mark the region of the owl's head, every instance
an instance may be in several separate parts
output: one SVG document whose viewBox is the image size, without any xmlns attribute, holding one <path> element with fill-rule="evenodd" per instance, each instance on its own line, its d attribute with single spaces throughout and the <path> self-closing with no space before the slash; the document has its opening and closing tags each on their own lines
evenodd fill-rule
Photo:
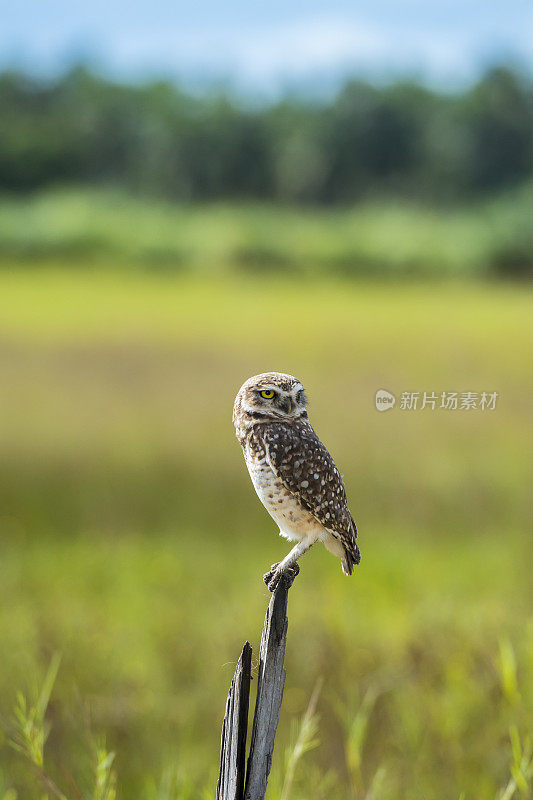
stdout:
<svg viewBox="0 0 533 800">
<path fill-rule="evenodd" d="M 240 424 L 245 420 L 254 421 L 266 420 L 287 421 L 307 416 L 306 408 L 307 400 L 302 383 L 296 378 L 290 375 L 276 372 L 261 373 L 250 378 L 243 384 L 238 393 L 235 400 L 233 419 L 236 426 Z"/>
</svg>

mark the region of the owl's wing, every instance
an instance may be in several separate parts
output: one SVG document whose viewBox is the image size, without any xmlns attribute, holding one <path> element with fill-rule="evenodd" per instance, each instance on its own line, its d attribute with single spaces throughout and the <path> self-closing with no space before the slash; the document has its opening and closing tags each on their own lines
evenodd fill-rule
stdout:
<svg viewBox="0 0 533 800">
<path fill-rule="evenodd" d="M 345 489 L 341 476 L 331 456 L 310 425 L 298 429 L 281 423 L 274 423 L 265 428 L 263 435 L 266 455 L 272 469 L 282 482 L 286 489 L 296 496 L 301 504 L 305 508 L 337 539 L 342 543 L 346 551 L 347 566 L 351 574 L 354 564 L 359 564 L 360 554 L 356 543 L 357 529 L 348 507 Z"/>
</svg>

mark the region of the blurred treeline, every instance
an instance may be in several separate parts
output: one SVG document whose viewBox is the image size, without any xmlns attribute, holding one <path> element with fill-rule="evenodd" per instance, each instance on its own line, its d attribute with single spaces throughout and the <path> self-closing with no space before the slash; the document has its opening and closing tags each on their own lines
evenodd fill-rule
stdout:
<svg viewBox="0 0 533 800">
<path fill-rule="evenodd" d="M 475 85 L 455 93 L 439 93 L 409 81 L 379 87 L 356 79 L 347 83 L 333 100 L 324 103 L 290 97 L 269 106 L 250 107 L 226 94 L 190 96 L 168 81 L 134 86 L 118 85 L 79 67 L 48 83 L 14 71 L 0 74 L 0 189 L 11 191 L 28 191 L 60 184 L 103 184 L 184 201 L 251 198 L 286 202 L 350 204 L 369 197 L 402 196 L 425 202 L 465 203 L 525 182 L 533 173 L 533 80 L 508 68 L 492 69 Z"/>
</svg>

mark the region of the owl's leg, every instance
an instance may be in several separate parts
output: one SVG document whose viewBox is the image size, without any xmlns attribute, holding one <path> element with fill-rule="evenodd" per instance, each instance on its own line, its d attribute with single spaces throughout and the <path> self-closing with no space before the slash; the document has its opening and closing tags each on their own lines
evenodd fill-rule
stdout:
<svg viewBox="0 0 533 800">
<path fill-rule="evenodd" d="M 289 553 L 282 561 L 276 564 L 272 565 L 270 571 L 263 576 L 263 580 L 271 592 L 275 590 L 283 574 L 289 578 L 291 584 L 299 572 L 299 567 L 296 561 L 312 546 L 313 542 L 303 538 Z"/>
</svg>

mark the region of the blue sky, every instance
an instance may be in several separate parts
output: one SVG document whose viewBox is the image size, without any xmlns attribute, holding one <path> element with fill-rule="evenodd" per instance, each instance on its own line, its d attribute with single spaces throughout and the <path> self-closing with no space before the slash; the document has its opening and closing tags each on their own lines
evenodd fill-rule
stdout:
<svg viewBox="0 0 533 800">
<path fill-rule="evenodd" d="M 156 75 L 181 78 L 190 82 L 219 81 L 266 93 L 293 86 L 319 87 L 337 81 L 348 72 L 386 78 L 399 72 L 442 84 L 472 79 L 486 64 L 512 59 L 533 69 L 533 2 L 522 0 L 375 0 L 365 3 L 342 0 L 270 0 L 260 3 L 253 0 L 191 0 L 187 3 L 154 0 L 0 0 L 0 66 L 21 65 L 38 72 L 50 73 L 74 61 L 87 60 L 106 71 L 125 79 Z"/>
</svg>

